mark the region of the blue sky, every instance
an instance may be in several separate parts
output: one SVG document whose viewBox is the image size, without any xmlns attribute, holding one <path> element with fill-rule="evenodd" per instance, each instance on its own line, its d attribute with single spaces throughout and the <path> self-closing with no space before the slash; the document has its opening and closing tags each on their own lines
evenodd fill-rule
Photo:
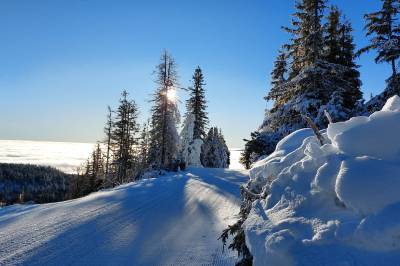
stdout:
<svg viewBox="0 0 400 266">
<path fill-rule="evenodd" d="M 20 139 L 89 142 L 102 139 L 107 105 L 116 106 L 121 90 L 127 89 L 140 107 L 142 121 L 148 117 L 150 105 L 148 101 L 155 87 L 153 71 L 163 49 L 167 49 L 176 58 L 182 88 L 190 85 L 191 75 L 197 65 L 202 67 L 205 77 L 211 124 L 221 127 L 230 147 L 241 147 L 245 137 L 261 123 L 266 103 L 263 99 L 268 90 L 269 76 L 277 50 L 290 36 L 280 29 L 290 24 L 294 1 L 288 0 L 229 0 L 224 1 L 206 0 L 199 1 L 177 0 L 116 1 L 86 0 L 76 1 L 54 0 L 50 1 L 6 0 L 0 2 L 0 29 L 1 33 L 0 52 L 0 139 Z M 363 13 L 374 11 L 380 7 L 380 1 L 374 0 L 331 0 L 341 8 L 353 24 L 356 42 L 359 47 L 367 43 L 363 30 Z M 384 88 L 384 80 L 391 74 L 389 65 L 376 65 L 373 60 L 374 54 L 368 54 L 360 58 L 364 97 L 369 99 L 371 93 L 377 94 Z M 186 100 L 186 94 L 180 92 L 181 101 Z"/>
</svg>

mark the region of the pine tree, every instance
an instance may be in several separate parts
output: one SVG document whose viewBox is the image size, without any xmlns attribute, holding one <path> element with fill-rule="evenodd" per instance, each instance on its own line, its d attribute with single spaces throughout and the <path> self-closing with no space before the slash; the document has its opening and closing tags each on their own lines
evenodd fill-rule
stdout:
<svg viewBox="0 0 400 266">
<path fill-rule="evenodd" d="M 296 130 L 308 126 L 302 115 L 308 115 L 319 128 L 326 128 L 327 122 L 324 113 L 325 109 L 338 121 L 348 119 L 355 111 L 362 96 L 360 88 L 361 84 L 358 71 L 354 59 L 354 45 L 350 23 L 342 20 L 341 12 L 336 7 L 332 7 L 327 19 L 327 23 L 324 24 L 325 8 L 325 0 L 301 0 L 296 2 L 296 11 L 293 16 L 292 28 L 283 28 L 292 35 L 289 43 L 284 45 L 275 61 L 274 68 L 271 74 L 271 88 L 266 100 L 274 100 L 272 108 L 266 111 L 265 118 L 260 128 L 252 134 L 251 139 L 246 141 L 245 149 L 242 155 L 242 162 L 247 168 L 260 156 L 273 152 L 277 143 L 284 137 Z"/>
<path fill-rule="evenodd" d="M 206 110 L 207 106 L 206 105 L 204 85 L 205 85 L 204 81 L 204 77 L 201 68 L 198 66 L 195 70 L 192 79 L 193 84 L 192 87 L 189 87 L 190 97 L 187 101 L 187 112 L 194 114 L 194 122 L 193 139 L 204 139 L 206 135 L 206 130 L 208 122 L 208 116 Z"/>
<path fill-rule="evenodd" d="M 315 64 L 321 57 L 321 47 L 323 47 L 323 29 L 321 24 L 321 20 L 323 16 L 323 12 L 325 8 L 325 0 L 302 0 L 296 2 L 295 6 L 297 10 L 293 16 L 295 18 L 291 21 L 294 28 L 283 27 L 287 31 L 294 37 L 291 39 L 292 43 L 284 46 L 289 51 L 289 55 L 292 59 L 291 66 L 290 78 L 297 76 L 303 68 Z"/>
<path fill-rule="evenodd" d="M 263 139 L 262 139 L 261 133 L 256 131 L 251 133 L 251 139 L 243 139 L 244 142 L 245 140 L 245 148 L 243 152 L 242 152 L 239 160 L 242 165 L 247 169 L 250 169 L 252 164 L 256 161 L 256 159 L 263 155 L 267 154 L 267 145 Z"/>
<path fill-rule="evenodd" d="M 362 83 L 360 79 L 360 73 L 358 70 L 359 66 L 355 62 L 356 57 L 354 39 L 352 35 L 353 29 L 349 21 L 345 20 L 341 25 L 340 30 L 339 47 L 340 45 L 339 58 L 339 64 L 346 68 L 342 75 L 342 79 L 345 83 L 344 85 L 348 88 L 343 96 L 344 98 L 344 107 L 353 111 L 357 104 L 362 98 L 361 87 Z"/>
<path fill-rule="evenodd" d="M 110 164 L 111 146 L 111 137 L 113 125 L 112 111 L 110 106 L 108 106 L 107 109 L 107 119 L 106 124 L 104 130 L 104 132 L 106 135 L 105 143 L 106 147 L 106 153 L 105 174 L 105 178 L 108 179 L 109 177 Z"/>
<path fill-rule="evenodd" d="M 145 169 L 148 167 L 149 155 L 149 147 L 150 143 L 149 136 L 149 131 L 148 126 L 149 128 L 149 122 L 145 123 L 144 123 L 140 137 L 139 149 L 139 159 L 140 169 L 144 170 Z"/>
<path fill-rule="evenodd" d="M 175 168 L 176 160 L 177 158 L 179 137 L 177 131 L 177 125 L 179 122 L 179 114 L 177 106 L 176 91 L 178 84 L 178 78 L 175 60 L 165 51 L 161 57 L 160 63 L 156 69 L 157 78 L 156 80 L 157 88 L 152 101 L 154 105 L 151 110 L 152 114 L 151 120 L 150 143 L 149 159 L 152 166 L 156 168 L 163 168 L 171 170 Z"/>
<path fill-rule="evenodd" d="M 340 22 L 341 14 L 337 6 L 331 6 L 329 14 L 327 17 L 327 22 L 325 28 L 326 33 L 324 37 L 325 43 L 324 59 L 330 63 L 339 64 L 341 63 L 340 56 L 341 50 L 341 46 L 340 42 L 342 26 Z"/>
<path fill-rule="evenodd" d="M 371 43 L 359 51 L 359 54 L 370 51 L 372 49 L 377 51 L 377 55 L 375 59 L 376 63 L 386 62 L 391 63 L 392 69 L 392 76 L 395 77 L 397 72 L 396 67 L 396 61 L 400 56 L 400 27 L 397 21 L 400 8 L 400 2 L 397 0 L 382 0 L 382 6 L 381 10 L 365 15 L 365 18 L 367 22 L 365 29 L 367 30 L 367 36 L 372 36 Z"/>
<path fill-rule="evenodd" d="M 328 76 L 336 88 L 331 95 L 328 103 L 326 109 L 338 113 L 334 120 L 337 121 L 345 120 L 349 118 L 358 101 L 362 98 L 361 88 L 360 74 L 355 63 L 355 47 L 352 35 L 352 28 L 350 22 L 344 19 L 342 23 L 342 15 L 338 7 L 332 6 L 327 18 L 325 40 L 325 48 L 324 59 L 334 67 L 334 70 Z M 322 112 L 320 115 L 325 116 Z"/>
<path fill-rule="evenodd" d="M 104 179 L 104 161 L 101 148 L 99 143 L 97 143 L 94 150 L 92 152 L 91 156 L 87 160 L 85 166 L 84 173 L 82 177 L 84 179 L 83 186 L 80 190 L 81 190 L 80 194 L 85 195 L 98 190 L 102 186 Z"/>
<path fill-rule="evenodd" d="M 286 80 L 285 76 L 287 72 L 287 57 L 286 53 L 282 50 L 280 50 L 276 60 L 274 63 L 274 68 L 272 72 L 271 73 L 271 88 L 268 94 L 265 98 L 267 101 L 271 100 L 275 102 L 275 106 L 277 107 L 283 104 L 284 104 L 287 99 L 283 99 L 285 94 L 281 85 L 283 85 Z"/>
<path fill-rule="evenodd" d="M 201 158 L 202 165 L 205 167 L 214 168 L 228 168 L 230 161 L 230 153 L 223 136 L 221 132 L 216 127 L 212 127 L 209 131 L 202 147 Z"/>
<path fill-rule="evenodd" d="M 133 148 L 138 144 L 137 135 L 139 129 L 137 121 L 138 113 L 138 109 L 135 102 L 132 100 L 128 100 L 128 92 L 123 91 L 119 106 L 116 111 L 115 119 L 111 136 L 113 148 L 114 158 L 113 164 L 116 171 L 116 176 L 114 182 L 117 184 L 121 184 L 130 181 L 131 178 L 134 178 L 134 168 L 133 170 L 135 160 L 133 152 Z"/>
</svg>

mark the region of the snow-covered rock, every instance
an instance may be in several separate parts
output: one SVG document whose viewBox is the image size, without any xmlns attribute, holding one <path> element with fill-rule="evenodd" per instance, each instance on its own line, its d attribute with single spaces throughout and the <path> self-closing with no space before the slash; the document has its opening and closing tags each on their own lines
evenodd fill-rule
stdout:
<svg viewBox="0 0 400 266">
<path fill-rule="evenodd" d="M 247 245 L 254 257 L 254 265 L 396 265 L 400 259 L 400 102 L 399 96 L 393 96 L 380 111 L 374 113 L 368 117 L 356 117 L 344 122 L 330 124 L 327 131 L 322 133 L 327 144 L 321 146 L 310 129 L 297 130 L 279 142 L 275 151 L 268 157 L 256 163 L 250 171 L 250 180 L 247 187 L 253 192 L 268 196 L 253 202 L 252 209 L 244 225 Z"/>
</svg>

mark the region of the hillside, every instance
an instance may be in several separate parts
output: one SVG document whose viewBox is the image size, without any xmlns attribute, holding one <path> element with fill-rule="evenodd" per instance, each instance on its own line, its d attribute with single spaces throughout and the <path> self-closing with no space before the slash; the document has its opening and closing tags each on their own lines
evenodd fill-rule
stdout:
<svg viewBox="0 0 400 266">
<path fill-rule="evenodd" d="M 29 265 L 197 265 L 205 264 L 224 265 L 232 265 L 236 260 L 236 254 L 229 252 L 222 253 L 221 242 L 217 239 L 223 228 L 232 223 L 239 209 L 240 185 L 247 180 L 246 172 L 222 169 L 204 169 L 190 168 L 187 172 L 163 176 L 157 179 L 150 179 L 95 193 L 80 199 L 48 204 L 14 205 L 0 209 L 0 265 L 20 264 Z"/>
</svg>

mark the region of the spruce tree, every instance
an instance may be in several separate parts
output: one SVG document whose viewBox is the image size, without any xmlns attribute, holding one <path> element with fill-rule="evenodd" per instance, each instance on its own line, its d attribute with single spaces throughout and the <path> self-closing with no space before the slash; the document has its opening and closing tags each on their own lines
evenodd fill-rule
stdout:
<svg viewBox="0 0 400 266">
<path fill-rule="evenodd" d="M 230 153 L 223 136 L 221 131 L 219 131 L 217 127 L 212 127 L 209 131 L 202 147 L 201 156 L 201 162 L 204 167 L 215 168 L 228 168 L 230 163 Z"/>
<path fill-rule="evenodd" d="M 208 123 L 208 115 L 206 111 L 207 105 L 206 105 L 204 84 L 204 77 L 201 68 L 198 66 L 195 70 L 192 79 L 192 83 L 193 81 L 192 87 L 189 87 L 190 97 L 187 101 L 187 112 L 194 115 L 194 120 L 193 139 L 204 139 L 206 135 L 206 130 Z"/>
<path fill-rule="evenodd" d="M 287 56 L 284 50 L 280 50 L 275 62 L 274 63 L 274 68 L 272 72 L 271 73 L 271 85 L 270 90 L 268 94 L 265 98 L 267 101 L 271 100 L 275 102 L 275 106 L 279 106 L 283 104 L 285 102 L 284 95 L 285 95 L 282 86 L 286 80 L 285 76 L 287 72 Z"/>
<path fill-rule="evenodd" d="M 151 122 L 149 160 L 151 165 L 156 168 L 162 168 L 172 170 L 175 166 L 177 158 L 179 137 L 177 131 L 177 125 L 179 122 L 179 114 L 177 106 L 176 91 L 178 87 L 178 78 L 175 61 L 166 51 L 161 55 L 160 63 L 156 69 L 156 82 L 157 88 L 153 96 L 152 102 L 153 102 Z"/>
<path fill-rule="evenodd" d="M 105 177 L 107 181 L 109 178 L 110 159 L 111 153 L 111 137 L 113 125 L 112 111 L 110 106 L 108 106 L 107 109 L 107 119 L 106 124 L 104 128 L 104 132 L 106 136 L 105 142 L 106 148 L 106 156 L 105 161 L 106 159 L 105 166 Z"/>
<path fill-rule="evenodd" d="M 140 169 L 143 170 L 147 168 L 148 167 L 149 155 L 149 147 L 150 143 L 149 130 L 149 122 L 145 123 L 144 123 L 140 137 L 139 148 L 139 159 Z"/>
<path fill-rule="evenodd" d="M 331 104 L 334 109 L 343 109 L 344 113 L 341 117 L 338 117 L 334 120 L 344 120 L 349 118 L 358 101 L 362 99 L 360 75 L 357 69 L 358 67 L 355 62 L 355 47 L 352 35 L 352 28 L 350 22 L 345 19 L 338 8 L 334 6 L 332 6 L 327 18 L 325 38 L 325 46 L 324 59 L 329 63 L 334 65 L 334 70 L 328 75 L 331 79 L 336 89 L 331 95 L 329 104 Z"/>
<path fill-rule="evenodd" d="M 396 62 L 400 55 L 400 30 L 398 22 L 398 16 L 400 8 L 400 2 L 397 0 L 382 0 L 382 6 L 381 10 L 365 15 L 367 23 L 365 27 L 367 31 L 367 36 L 371 36 L 370 44 L 359 51 L 359 54 L 372 50 L 376 50 L 377 54 L 375 59 L 376 63 L 389 62 L 392 67 L 392 77 L 396 76 L 397 71 L 396 66 Z"/>
<path fill-rule="evenodd" d="M 347 88 L 347 89 L 344 95 L 344 106 L 349 109 L 354 110 L 358 102 L 362 99 L 362 95 L 361 88 L 362 83 L 360 79 L 360 73 L 358 70 L 359 66 L 355 62 L 355 56 L 356 58 L 354 39 L 352 35 L 353 29 L 349 21 L 345 20 L 341 25 L 340 30 L 339 44 L 340 48 L 339 55 L 339 64 L 346 68 L 343 74 L 342 80 L 343 79 Z"/>
<path fill-rule="evenodd" d="M 303 68 L 316 63 L 321 57 L 321 47 L 323 47 L 323 29 L 321 24 L 321 20 L 323 16 L 323 12 L 325 8 L 325 0 L 302 0 L 296 2 L 295 6 L 297 11 L 293 14 L 292 24 L 294 28 L 283 27 L 285 30 L 293 36 L 290 44 L 284 45 L 289 52 L 290 57 L 292 58 L 291 67 L 290 78 L 297 76 Z"/>
<path fill-rule="evenodd" d="M 134 176 L 134 169 L 133 169 L 135 160 L 133 152 L 133 149 L 138 143 L 137 135 L 139 128 L 137 121 L 138 113 L 138 109 L 134 101 L 128 99 L 128 93 L 123 90 L 120 103 L 115 113 L 115 119 L 111 136 L 113 148 L 114 158 L 113 164 L 115 168 L 116 174 L 114 182 L 116 184 L 121 184 L 130 181 Z"/>
</svg>

